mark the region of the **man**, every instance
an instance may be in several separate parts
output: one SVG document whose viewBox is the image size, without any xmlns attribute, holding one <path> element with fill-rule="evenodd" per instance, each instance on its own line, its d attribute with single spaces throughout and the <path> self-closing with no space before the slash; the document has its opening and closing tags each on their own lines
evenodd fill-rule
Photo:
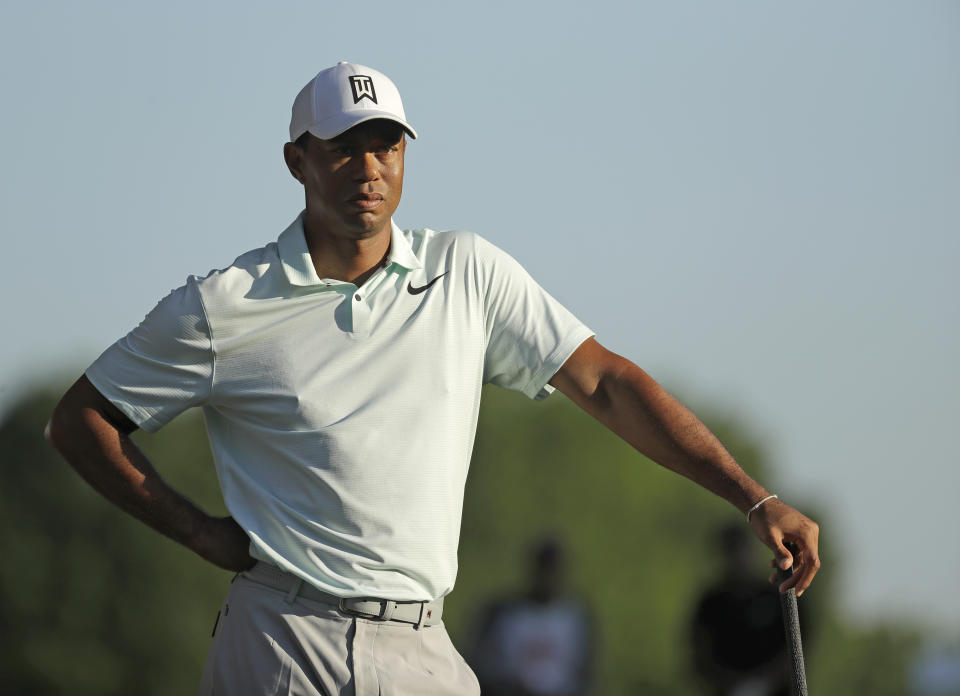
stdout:
<svg viewBox="0 0 960 696">
<path fill-rule="evenodd" d="M 476 679 L 449 642 L 440 620 L 443 598 L 453 587 L 463 492 L 483 382 L 491 382 L 542 399 L 556 388 L 646 455 L 752 513 L 751 525 L 783 567 L 797 562 L 800 571 L 787 584 L 806 589 L 817 570 L 817 526 L 751 480 L 700 422 L 635 365 L 601 347 L 589 330 L 531 280 L 514 260 L 476 235 L 460 232 L 402 231 L 391 222 L 401 196 L 407 138 L 416 138 L 393 82 L 374 69 L 343 62 L 318 74 L 295 98 L 285 159 L 290 172 L 304 187 L 306 208 L 275 242 L 240 256 L 229 267 L 189 281 L 160 302 L 137 328 L 108 349 L 67 392 L 53 414 L 47 436 L 83 477 L 115 504 L 220 567 L 239 572 L 221 612 L 200 693 L 351 693 L 476 694 Z M 202 406 L 229 518 L 212 518 L 170 488 L 128 437 L 137 426 L 153 432 L 190 406 Z M 798 543 L 797 559 L 785 549 L 784 540 Z"/>
<path fill-rule="evenodd" d="M 588 605 L 566 587 L 567 561 L 564 544 L 556 537 L 546 536 L 536 542 L 528 559 L 530 566 L 527 586 L 520 592 L 503 596 L 488 604 L 478 616 L 473 644 L 468 658 L 486 696 L 585 696 L 592 692 L 592 679 L 595 645 L 592 616 Z"/>
<path fill-rule="evenodd" d="M 717 550 L 716 576 L 697 601 L 690 626 L 693 667 L 702 680 L 704 692 L 716 696 L 736 696 L 742 694 L 754 694 L 758 696 L 788 696 L 790 692 L 790 663 L 779 598 L 774 590 L 750 571 L 752 550 L 747 532 L 742 525 L 723 525 L 716 536 L 716 543 L 711 545 Z M 804 615 L 805 638 L 809 639 L 809 625 Z"/>
</svg>

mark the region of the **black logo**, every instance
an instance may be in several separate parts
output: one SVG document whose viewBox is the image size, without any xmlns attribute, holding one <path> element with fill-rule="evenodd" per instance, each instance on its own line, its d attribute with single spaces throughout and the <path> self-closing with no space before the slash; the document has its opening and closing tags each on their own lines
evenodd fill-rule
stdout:
<svg viewBox="0 0 960 696">
<path fill-rule="evenodd" d="M 349 77 L 353 96 L 354 104 L 358 103 L 364 98 L 370 99 L 374 104 L 378 104 L 372 77 L 363 75 L 355 75 Z"/>
<path fill-rule="evenodd" d="M 416 288 L 410 283 L 408 283 L 407 291 L 412 295 L 416 295 L 424 292 L 428 289 L 435 283 L 443 277 L 449 273 L 448 271 L 436 277 L 426 284 L 426 285 Z"/>
</svg>

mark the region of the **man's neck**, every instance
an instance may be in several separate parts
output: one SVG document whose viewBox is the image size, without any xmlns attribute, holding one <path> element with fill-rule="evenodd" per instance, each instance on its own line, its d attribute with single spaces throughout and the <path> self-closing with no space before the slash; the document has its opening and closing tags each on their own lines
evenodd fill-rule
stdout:
<svg viewBox="0 0 960 696">
<path fill-rule="evenodd" d="M 358 287 L 362 285 L 385 260 L 390 250 L 391 227 L 389 223 L 378 231 L 367 237 L 355 238 L 334 235 L 313 229 L 305 221 L 304 228 L 306 241 L 315 270 L 319 278 L 328 278 L 352 283 Z"/>
</svg>

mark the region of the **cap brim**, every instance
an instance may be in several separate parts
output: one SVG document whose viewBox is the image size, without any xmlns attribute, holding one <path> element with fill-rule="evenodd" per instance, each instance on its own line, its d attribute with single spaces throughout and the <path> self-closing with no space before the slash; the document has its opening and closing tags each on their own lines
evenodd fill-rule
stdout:
<svg viewBox="0 0 960 696">
<path fill-rule="evenodd" d="M 366 111 L 362 114 L 339 114 L 337 118 L 313 124 L 306 130 L 316 137 L 327 141 L 338 136 L 355 126 L 371 120 L 382 119 L 393 121 L 401 125 L 409 136 L 413 139 L 417 139 L 417 134 L 411 125 L 389 112 Z"/>
</svg>

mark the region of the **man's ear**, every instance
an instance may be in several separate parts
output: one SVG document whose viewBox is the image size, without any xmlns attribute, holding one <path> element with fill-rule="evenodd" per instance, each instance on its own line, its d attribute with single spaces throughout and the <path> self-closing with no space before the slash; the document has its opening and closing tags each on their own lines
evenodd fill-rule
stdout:
<svg viewBox="0 0 960 696">
<path fill-rule="evenodd" d="M 303 153 L 302 149 L 292 142 L 288 142 L 284 144 L 283 152 L 285 162 L 292 176 L 302 184 L 304 182 L 302 170 L 302 165 Z"/>
</svg>

